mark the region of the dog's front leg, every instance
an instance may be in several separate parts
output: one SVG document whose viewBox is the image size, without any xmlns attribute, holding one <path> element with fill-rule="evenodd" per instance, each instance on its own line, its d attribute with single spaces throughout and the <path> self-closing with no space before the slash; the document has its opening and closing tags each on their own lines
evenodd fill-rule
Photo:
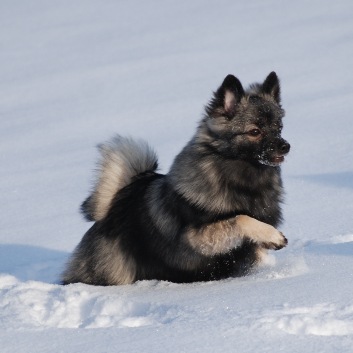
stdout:
<svg viewBox="0 0 353 353">
<path fill-rule="evenodd" d="M 247 238 L 264 248 L 278 250 L 286 246 L 287 240 L 284 235 L 272 226 L 245 215 L 240 215 L 233 218 L 216 222 L 199 228 L 194 228 L 190 227 L 185 234 L 185 238 L 189 245 L 197 251 L 207 256 L 225 253 L 232 249 L 241 245 L 244 238 Z"/>
</svg>

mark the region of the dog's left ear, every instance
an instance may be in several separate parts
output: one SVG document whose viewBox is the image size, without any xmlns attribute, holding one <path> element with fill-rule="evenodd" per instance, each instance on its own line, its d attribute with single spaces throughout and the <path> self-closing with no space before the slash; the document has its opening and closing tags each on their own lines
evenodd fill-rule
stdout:
<svg viewBox="0 0 353 353">
<path fill-rule="evenodd" d="M 241 99 L 244 95 L 244 90 L 240 81 L 235 76 L 231 75 L 227 75 L 222 84 L 216 93 L 218 97 L 222 100 L 223 106 L 226 112 L 230 114 L 233 113 L 236 105 Z"/>
<path fill-rule="evenodd" d="M 279 80 L 276 73 L 275 72 L 271 72 L 267 77 L 264 82 L 262 86 L 262 88 L 263 92 L 272 96 L 277 103 L 280 103 L 281 98 L 280 97 L 280 85 Z"/>
</svg>

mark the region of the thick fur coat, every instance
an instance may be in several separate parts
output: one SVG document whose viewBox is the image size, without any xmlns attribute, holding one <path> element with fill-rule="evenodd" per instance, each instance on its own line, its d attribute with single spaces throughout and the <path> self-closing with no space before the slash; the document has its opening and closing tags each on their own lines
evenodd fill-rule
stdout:
<svg viewBox="0 0 353 353">
<path fill-rule="evenodd" d="M 245 91 L 239 80 L 231 74 L 227 76 L 205 109 L 205 114 L 194 136 L 175 159 L 169 173 L 165 175 L 157 173 L 157 159 L 155 154 L 145 142 L 133 140 L 119 136 L 99 147 L 101 155 L 96 184 L 92 193 L 82 205 L 82 211 L 87 219 L 95 222 L 78 245 L 67 265 L 62 277 L 63 284 L 78 282 L 99 285 L 113 285 L 133 283 L 138 280 L 155 279 L 180 282 L 215 280 L 232 276 L 244 275 L 261 260 L 267 249 L 280 249 L 287 244 L 286 238 L 276 228 L 281 222 L 282 183 L 280 172 L 280 166 L 291 146 L 281 137 L 283 110 L 280 104 L 280 89 L 278 77 L 273 71 L 262 84 L 255 84 Z"/>
</svg>

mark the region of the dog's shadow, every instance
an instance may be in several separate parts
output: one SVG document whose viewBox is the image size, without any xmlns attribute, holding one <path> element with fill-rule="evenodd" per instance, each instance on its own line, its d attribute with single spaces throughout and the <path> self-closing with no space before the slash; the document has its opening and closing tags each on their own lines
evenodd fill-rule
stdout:
<svg viewBox="0 0 353 353">
<path fill-rule="evenodd" d="M 59 283 L 59 276 L 70 253 L 45 248 L 26 245 L 4 244 L 0 244 L 0 274 L 9 274 L 22 281 L 34 280 L 49 283 Z"/>
</svg>

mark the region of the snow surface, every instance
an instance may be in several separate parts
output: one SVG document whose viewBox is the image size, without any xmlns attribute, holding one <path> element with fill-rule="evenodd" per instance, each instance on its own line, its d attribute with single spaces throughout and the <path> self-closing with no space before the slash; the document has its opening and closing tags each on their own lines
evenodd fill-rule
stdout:
<svg viewBox="0 0 353 353">
<path fill-rule="evenodd" d="M 352 0 L 322 1 L 196 1 L 86 1 L 2 0 L 0 4 L 0 117 L 1 211 L 0 234 L 0 353 L 81 352 L 341 352 L 353 352 L 353 69 L 353 4 Z M 94 146 L 117 133 L 145 138 L 158 151 L 162 171 L 167 171 L 175 155 L 193 134 L 204 105 L 227 74 L 232 72 L 245 84 L 264 79 L 274 69 L 282 80 L 283 104 L 287 112 L 284 134 L 293 147 L 282 170 L 287 195 L 284 207 L 285 223 L 281 228 L 289 240 L 288 248 L 270 254 L 267 263 L 251 276 L 215 282 L 180 285 L 166 282 L 146 281 L 119 287 L 96 287 L 80 284 L 63 287 L 57 284 L 58 276 L 68 256 L 89 226 L 78 214 L 78 206 L 87 195 L 97 154 Z"/>
</svg>

